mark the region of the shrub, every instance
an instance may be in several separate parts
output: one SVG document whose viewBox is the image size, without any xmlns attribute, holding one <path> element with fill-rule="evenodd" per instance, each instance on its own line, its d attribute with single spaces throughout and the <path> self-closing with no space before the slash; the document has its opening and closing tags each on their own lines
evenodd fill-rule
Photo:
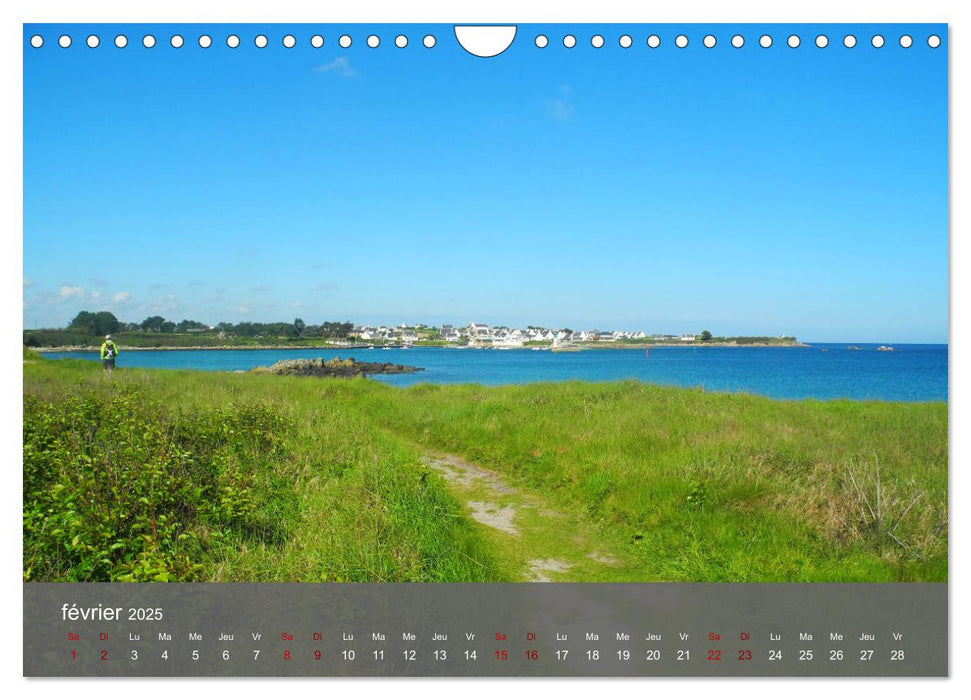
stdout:
<svg viewBox="0 0 971 700">
<path fill-rule="evenodd" d="M 159 403 L 130 388 L 110 394 L 91 394 L 47 402 L 26 394 L 24 400 L 23 480 L 24 580 L 106 581 L 191 580 L 198 578 L 202 550 L 248 531 L 266 531 L 257 514 L 258 468 L 264 456 L 282 449 L 281 436 L 287 422 L 266 404 L 235 406 L 183 416 L 168 415 Z"/>
</svg>

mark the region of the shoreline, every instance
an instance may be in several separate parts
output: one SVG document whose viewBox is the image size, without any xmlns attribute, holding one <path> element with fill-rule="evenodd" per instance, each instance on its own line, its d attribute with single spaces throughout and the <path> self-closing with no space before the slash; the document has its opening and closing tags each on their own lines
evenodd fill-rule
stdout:
<svg viewBox="0 0 971 700">
<path fill-rule="evenodd" d="M 276 345 L 236 346 L 230 345 L 208 346 L 132 346 L 120 345 L 120 349 L 124 352 L 157 351 L 223 351 L 227 350 L 254 351 L 279 350 L 320 350 L 335 351 L 358 350 L 381 350 L 385 347 L 376 345 L 372 348 L 367 346 L 355 345 L 340 346 L 330 345 Z M 611 344 L 559 346 L 568 347 L 581 351 L 600 350 L 639 350 L 657 348 L 801 348 L 810 348 L 814 345 L 802 343 L 782 344 L 755 343 L 751 344 L 722 343 L 689 344 L 662 344 L 627 344 L 623 345 Z M 480 346 L 432 344 L 426 345 L 416 344 L 409 348 L 395 346 L 390 348 L 395 350 L 432 348 L 480 350 L 534 350 L 549 351 L 553 349 L 553 345 L 504 347 L 500 346 Z M 100 352 L 100 346 L 54 346 L 52 347 L 35 347 L 30 349 L 39 353 L 72 352 Z"/>
</svg>

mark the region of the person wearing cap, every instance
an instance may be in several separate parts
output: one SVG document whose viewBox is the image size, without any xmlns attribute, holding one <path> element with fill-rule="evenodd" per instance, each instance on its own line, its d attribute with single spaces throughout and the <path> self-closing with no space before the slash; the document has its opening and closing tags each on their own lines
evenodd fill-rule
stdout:
<svg viewBox="0 0 971 700">
<path fill-rule="evenodd" d="M 109 334 L 105 336 L 105 341 L 101 346 L 100 353 L 104 371 L 109 372 L 115 368 L 115 359 L 119 352 L 117 346 L 112 339 L 112 336 Z"/>
</svg>

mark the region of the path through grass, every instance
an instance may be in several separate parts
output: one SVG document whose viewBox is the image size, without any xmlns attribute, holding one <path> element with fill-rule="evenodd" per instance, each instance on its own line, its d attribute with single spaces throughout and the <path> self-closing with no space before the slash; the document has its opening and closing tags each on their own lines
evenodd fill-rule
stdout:
<svg viewBox="0 0 971 700">
<path fill-rule="evenodd" d="M 510 478 L 472 464 L 454 455 L 427 456 L 424 461 L 445 479 L 451 491 L 463 504 L 470 517 L 481 525 L 484 536 L 493 542 L 493 549 L 504 562 L 505 568 L 516 573 L 517 581 L 594 581 L 613 580 L 631 573 L 624 571 L 624 562 L 602 542 L 592 537 L 593 527 L 579 512 L 560 508 L 544 499 L 542 494 L 523 485 L 510 483 Z"/>
<path fill-rule="evenodd" d="M 24 576 L 32 580 L 401 581 L 947 581 L 948 404 L 845 401 L 777 401 L 755 396 L 655 386 L 636 382 L 539 384 L 503 387 L 418 385 L 403 391 L 374 381 L 124 369 L 106 377 L 93 362 L 29 358 L 24 364 Z"/>
</svg>

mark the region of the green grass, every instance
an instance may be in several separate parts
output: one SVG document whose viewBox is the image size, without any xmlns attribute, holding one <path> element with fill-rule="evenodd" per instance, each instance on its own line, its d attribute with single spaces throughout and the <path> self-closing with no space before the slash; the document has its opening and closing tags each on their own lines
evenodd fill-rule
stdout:
<svg viewBox="0 0 971 700">
<path fill-rule="evenodd" d="M 24 363 L 24 579 L 50 581 L 117 580 L 303 581 L 475 581 L 507 578 L 488 553 L 486 544 L 442 484 L 420 463 L 418 454 L 373 432 L 359 417 L 341 411 L 335 398 L 354 382 L 288 382 L 288 378 L 120 369 L 106 376 L 95 363 L 69 360 Z"/>
<path fill-rule="evenodd" d="M 947 573 L 947 405 L 838 401 L 777 401 L 754 396 L 659 387 L 635 382 L 599 384 L 575 383 L 490 388 L 424 385 L 400 393 L 393 401 L 373 400 L 364 411 L 393 430 L 504 473 L 549 496 L 561 509 L 579 511 L 599 525 L 601 536 L 638 565 L 636 580 L 766 580 L 770 581 L 945 580 Z"/>
<path fill-rule="evenodd" d="M 80 361 L 29 361 L 25 361 L 25 577 L 40 580 L 103 580 L 164 569 L 164 576 L 182 580 L 417 581 L 523 580 L 525 559 L 549 557 L 568 561 L 572 568 L 560 579 L 598 581 L 947 581 L 947 404 L 941 403 L 782 401 L 628 382 L 541 384 L 502 387 L 418 385 L 404 391 L 371 381 L 121 369 L 106 377 L 96 365 Z M 125 495 L 100 492 L 89 513 L 115 513 L 136 528 L 105 539 L 121 553 L 98 570 L 67 534 L 51 535 L 72 519 L 54 491 L 82 494 L 91 481 L 116 472 L 137 483 L 174 471 L 172 463 L 158 460 L 158 442 L 137 437 L 146 425 L 207 468 L 206 492 L 194 497 L 191 519 L 173 506 L 179 526 L 168 543 L 146 542 L 147 505 Z M 420 463 L 421 454 L 449 453 L 498 473 L 533 510 L 522 512 L 523 537 L 498 534 L 470 520 L 465 501 L 479 496 L 462 492 Z M 118 420 L 132 422 L 131 442 L 84 422 L 90 405 L 117 407 Z M 228 514 L 211 513 L 213 499 L 227 484 L 238 490 L 243 505 Z M 245 426 L 255 419 L 268 429 L 225 435 L 225 425 Z M 51 415 L 60 416 L 60 428 L 36 437 Z M 169 551 L 172 559 L 158 562 L 145 552 Z M 77 454 L 101 455 L 91 464 L 78 462 Z M 596 563 L 592 551 L 610 563 Z"/>
</svg>

